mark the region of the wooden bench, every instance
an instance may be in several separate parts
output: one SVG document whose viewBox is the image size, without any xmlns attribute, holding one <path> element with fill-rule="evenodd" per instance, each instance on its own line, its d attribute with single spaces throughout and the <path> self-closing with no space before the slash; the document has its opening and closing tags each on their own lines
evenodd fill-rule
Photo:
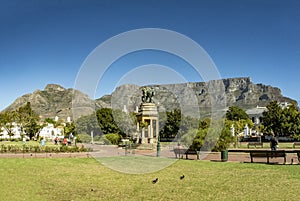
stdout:
<svg viewBox="0 0 300 201">
<path fill-rule="evenodd" d="M 183 149 L 178 148 L 174 148 L 173 150 L 175 154 L 175 157 L 178 158 L 183 158 L 183 155 L 187 156 L 186 157 L 186 159 L 188 159 L 188 155 L 197 155 L 197 159 L 200 159 L 200 151 L 197 151 L 193 149 L 187 149 L 183 148 Z"/>
<path fill-rule="evenodd" d="M 253 151 L 250 151 L 251 163 L 253 163 L 253 158 L 267 158 L 267 163 L 269 163 L 269 158 L 273 158 L 273 157 L 275 158 L 280 157 L 284 158 L 284 165 L 286 162 L 286 152 L 283 150 L 272 151 L 270 150 L 257 150 Z"/>
<path fill-rule="evenodd" d="M 256 149 L 256 146 L 261 146 L 263 149 L 263 142 L 249 142 L 247 146 L 249 149 L 250 146 L 254 146 Z"/>
<path fill-rule="evenodd" d="M 183 156 L 185 153 L 187 149 L 181 148 L 174 148 L 173 150 L 176 158 L 183 158 Z"/>
<path fill-rule="evenodd" d="M 300 142 L 294 142 L 293 144 L 293 148 L 297 147 L 295 146 L 300 146 Z"/>
<path fill-rule="evenodd" d="M 185 152 L 186 158 L 187 159 L 188 159 L 188 155 L 196 155 L 197 156 L 197 160 L 201 159 L 200 158 L 200 151 L 196 151 L 195 149 L 189 149 Z"/>
</svg>

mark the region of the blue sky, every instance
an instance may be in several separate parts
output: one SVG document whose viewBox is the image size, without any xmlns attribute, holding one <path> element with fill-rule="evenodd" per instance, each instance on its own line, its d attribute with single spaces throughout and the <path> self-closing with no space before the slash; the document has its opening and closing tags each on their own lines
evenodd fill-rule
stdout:
<svg viewBox="0 0 300 201">
<path fill-rule="evenodd" d="M 112 37 L 121 33 L 135 29 L 148 28 L 159 28 L 172 30 L 182 34 L 197 42 L 210 56 L 216 65 L 222 78 L 239 77 L 251 77 L 253 82 L 279 87 L 284 95 L 300 101 L 299 83 L 300 59 L 300 1 L 294 0 L 281 1 L 275 0 L 227 0 L 187 1 L 163 0 L 159 1 L 133 0 L 122 1 L 112 0 L 25 0 L 1 0 L 0 15 L 0 67 L 1 71 L 0 100 L 0 110 L 4 109 L 18 97 L 38 89 L 42 90 L 46 85 L 52 83 L 59 84 L 66 88 L 74 87 L 75 80 L 80 68 L 87 57 L 97 46 Z M 185 77 L 186 81 L 202 81 L 200 77 L 188 69 L 188 64 L 170 55 L 155 51 L 147 51 L 133 53 L 115 62 L 100 81 L 95 97 L 111 92 L 131 68 L 154 63 L 173 68 Z"/>
</svg>

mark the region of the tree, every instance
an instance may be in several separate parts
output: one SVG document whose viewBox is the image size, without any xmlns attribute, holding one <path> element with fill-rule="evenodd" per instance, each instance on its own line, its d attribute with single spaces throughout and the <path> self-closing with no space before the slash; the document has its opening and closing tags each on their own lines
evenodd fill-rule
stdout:
<svg viewBox="0 0 300 201">
<path fill-rule="evenodd" d="M 17 123 L 20 127 L 21 131 L 21 135 L 25 135 L 24 134 L 28 135 L 30 139 L 35 136 L 35 135 L 41 128 L 41 127 L 38 123 L 40 119 L 38 115 L 32 110 L 30 102 L 27 102 L 27 104 L 19 108 L 16 112 L 16 121 Z"/>
<path fill-rule="evenodd" d="M 3 127 L 5 131 L 6 131 L 10 138 L 14 135 L 13 131 L 14 125 L 13 123 L 15 122 L 16 114 L 16 112 L 14 111 L 6 111 L 2 113 L 0 113 L 0 123 L 1 127 Z"/>
<path fill-rule="evenodd" d="M 251 120 L 250 118 L 248 119 L 243 119 L 236 121 L 234 121 L 226 119 L 225 122 L 225 126 L 227 126 L 229 128 L 234 127 L 235 134 L 238 134 L 244 131 L 245 126 L 248 125 L 249 128 L 251 128 L 255 125 L 254 124 Z"/>
<path fill-rule="evenodd" d="M 186 116 L 182 115 L 181 118 L 180 126 L 179 129 L 178 133 L 176 137 L 180 138 L 182 136 L 189 132 L 191 130 L 197 129 L 199 126 L 199 119 L 191 117 L 192 116 Z"/>
<path fill-rule="evenodd" d="M 76 132 L 82 134 L 86 134 L 90 135 L 91 131 L 92 133 L 93 131 L 94 135 L 101 135 L 101 129 L 97 120 L 97 117 L 95 113 L 94 114 L 83 116 L 77 119 L 75 123 L 76 128 Z"/>
<path fill-rule="evenodd" d="M 263 112 L 262 123 L 262 127 L 264 131 L 269 133 L 273 131 L 276 136 L 290 136 L 296 138 L 294 139 L 299 139 L 300 127 L 300 115 L 297 104 L 296 103 L 292 103 L 287 107 L 283 108 L 279 105 L 277 101 L 274 101 L 267 105 L 267 111 Z"/>
<path fill-rule="evenodd" d="M 264 111 L 263 114 L 262 120 L 262 124 L 265 130 L 265 131 L 269 133 L 274 132 L 275 135 L 278 135 L 282 133 L 282 129 L 281 125 L 283 124 L 284 119 L 283 115 L 283 111 L 277 101 L 271 101 L 267 106 L 267 111 Z"/>
<path fill-rule="evenodd" d="M 233 136 L 232 135 L 229 127 L 228 126 L 224 126 L 224 128 L 222 130 L 221 135 L 220 135 L 218 140 L 215 146 L 214 147 L 214 151 L 217 151 L 226 150 L 229 146 L 231 144 L 235 141 L 235 137 Z"/>
<path fill-rule="evenodd" d="M 75 126 L 73 122 L 69 123 L 68 121 L 64 127 L 64 135 L 65 137 L 69 137 L 69 136 L 71 133 L 74 137 L 76 133 L 75 132 Z"/>
<path fill-rule="evenodd" d="M 185 133 L 182 134 L 179 141 L 186 146 L 190 146 L 190 148 L 199 150 L 202 146 L 205 140 L 206 135 L 210 126 L 211 120 L 210 118 L 206 118 L 202 120 L 198 121 L 197 119 L 189 117 L 183 117 L 185 123 L 186 122 L 193 122 L 186 126 L 186 125 L 182 127 L 186 127 L 188 129 L 185 129 Z M 197 127 L 196 125 L 198 125 L 198 129 Z"/>
<path fill-rule="evenodd" d="M 211 118 L 206 118 L 202 120 L 200 120 L 199 125 L 199 129 L 206 129 L 210 127 L 211 122 Z"/>
<path fill-rule="evenodd" d="M 115 121 L 113 115 L 112 109 L 110 108 L 100 108 L 96 113 L 97 119 L 102 132 L 104 133 L 102 134 L 118 133 L 122 133 Z"/>
<path fill-rule="evenodd" d="M 113 113 L 114 120 L 116 123 L 121 132 L 119 133 L 121 134 L 125 137 L 133 137 L 133 136 L 137 131 L 136 122 L 137 124 L 136 118 L 136 114 L 134 113 L 126 113 L 118 109 L 112 111 Z"/>
<path fill-rule="evenodd" d="M 299 113 L 297 105 L 294 103 L 292 103 L 292 104 L 282 110 L 282 113 L 283 121 L 281 125 L 283 134 L 287 134 L 293 137 L 297 138 L 297 137 L 300 133 L 300 113 Z"/>
<path fill-rule="evenodd" d="M 233 121 L 238 121 L 242 119 L 249 119 L 249 117 L 245 111 L 237 106 L 230 106 L 226 113 L 226 119 Z"/>
<path fill-rule="evenodd" d="M 55 120 L 51 118 L 46 118 L 45 120 L 44 118 L 44 123 L 49 124 L 53 124 L 54 128 L 58 128 L 56 127 L 60 126 L 64 125 L 63 119 L 59 118 L 58 120 Z"/>
<path fill-rule="evenodd" d="M 200 149 L 203 145 L 205 140 L 205 138 L 207 134 L 207 128 L 205 129 L 193 129 L 189 130 L 189 132 L 185 135 L 183 137 L 182 141 L 189 146 L 191 147 L 189 148 L 200 150 Z"/>
<path fill-rule="evenodd" d="M 234 142 L 235 138 L 231 134 L 230 128 L 227 126 L 223 124 L 223 120 L 219 119 L 212 122 L 210 127 L 200 128 L 197 130 L 189 130 L 191 131 L 187 134 L 189 135 L 184 136 L 184 141 L 190 143 L 191 139 L 192 140 L 192 144 L 191 148 L 199 150 L 201 149 L 209 151 L 213 150 L 214 151 L 220 151 L 228 148 L 230 144 Z M 208 119 L 204 120 L 207 121 Z"/>
<path fill-rule="evenodd" d="M 168 112 L 167 110 L 166 115 L 167 116 L 166 121 L 163 127 L 160 132 L 160 136 L 161 138 L 165 138 L 169 139 L 171 138 L 175 138 L 178 133 L 179 129 L 180 129 L 181 115 L 181 111 L 177 109 L 173 110 L 175 111 Z"/>
<path fill-rule="evenodd" d="M 53 124 L 54 125 L 55 124 L 55 120 L 51 118 L 45 118 L 44 121 L 46 123 Z"/>
<path fill-rule="evenodd" d="M 225 126 L 226 131 L 231 129 L 232 125 L 234 127 L 235 135 L 235 137 L 244 130 L 245 126 L 248 125 L 248 127 L 252 128 L 254 125 L 254 124 L 249 117 L 246 112 L 242 109 L 236 106 L 231 106 L 226 113 Z M 237 142 L 237 137 L 236 139 L 236 144 Z M 230 131 L 230 135 L 232 135 L 231 133 Z M 225 133 L 224 136 L 225 137 L 226 137 Z"/>
</svg>

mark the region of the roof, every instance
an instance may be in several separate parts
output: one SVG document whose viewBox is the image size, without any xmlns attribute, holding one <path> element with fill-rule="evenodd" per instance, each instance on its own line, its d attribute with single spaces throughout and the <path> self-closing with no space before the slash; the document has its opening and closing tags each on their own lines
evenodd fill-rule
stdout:
<svg viewBox="0 0 300 201">
<path fill-rule="evenodd" d="M 256 108 L 253 108 L 246 111 L 247 114 L 249 115 L 253 115 L 262 114 L 263 112 L 267 110 L 267 108 L 265 107 L 261 107 L 257 106 Z"/>
</svg>

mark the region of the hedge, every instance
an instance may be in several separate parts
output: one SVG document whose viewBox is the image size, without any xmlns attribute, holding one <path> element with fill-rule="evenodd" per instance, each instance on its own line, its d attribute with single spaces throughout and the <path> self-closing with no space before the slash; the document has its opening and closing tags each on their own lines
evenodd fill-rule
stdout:
<svg viewBox="0 0 300 201">
<path fill-rule="evenodd" d="M 85 152 L 92 151 L 91 149 L 87 148 L 86 148 L 82 145 L 81 147 L 75 146 L 67 146 L 63 145 L 53 146 L 30 145 L 10 145 L 2 144 L 0 147 L 0 153 L 64 153 L 81 152 Z"/>
</svg>

